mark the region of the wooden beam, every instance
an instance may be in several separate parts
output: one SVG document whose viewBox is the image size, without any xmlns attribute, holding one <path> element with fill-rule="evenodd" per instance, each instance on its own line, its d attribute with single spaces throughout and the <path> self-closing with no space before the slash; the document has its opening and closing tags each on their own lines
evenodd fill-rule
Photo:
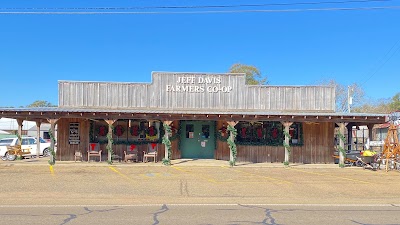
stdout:
<svg viewBox="0 0 400 225">
<path fill-rule="evenodd" d="M 342 123 L 337 123 L 338 127 L 339 125 L 339 130 L 340 134 L 344 136 L 345 129 L 346 125 L 346 123 L 340 122 Z M 344 156 L 342 152 L 340 150 L 339 152 L 339 166 L 344 166 Z M 342 139 L 342 138 L 339 137 L 339 144 L 340 148 L 345 149 L 344 142 Z"/>
<path fill-rule="evenodd" d="M 36 124 L 37 130 L 36 128 L 37 134 L 36 136 L 37 140 L 37 146 L 36 155 L 38 159 L 40 155 L 40 130 L 41 122 L 42 121 L 38 120 L 34 122 L 36 122 Z"/>
<path fill-rule="evenodd" d="M 287 121 L 282 121 L 281 123 L 283 124 L 285 132 L 288 133 L 289 133 L 290 126 L 294 123 L 293 122 Z M 290 159 L 288 158 L 290 157 L 289 153 L 289 149 L 287 147 L 283 147 L 285 148 L 285 155 L 284 162 L 287 162 L 288 163 Z M 284 140 L 286 145 L 289 146 L 289 136 L 288 138 L 285 134 L 285 138 Z"/>
</svg>

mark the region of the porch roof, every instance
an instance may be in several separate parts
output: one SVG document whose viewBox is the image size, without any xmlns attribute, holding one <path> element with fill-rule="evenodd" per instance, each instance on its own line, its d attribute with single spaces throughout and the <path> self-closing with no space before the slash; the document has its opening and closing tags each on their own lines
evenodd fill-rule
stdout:
<svg viewBox="0 0 400 225">
<path fill-rule="evenodd" d="M 47 119 L 74 118 L 95 119 L 142 119 L 165 120 L 223 120 L 246 121 L 282 121 L 305 122 L 354 122 L 366 124 L 380 124 L 385 123 L 386 114 L 356 113 L 338 113 L 334 112 L 330 113 L 324 112 L 301 112 L 279 111 L 254 111 L 250 110 L 242 111 L 213 111 L 176 109 L 167 111 L 154 108 L 117 109 L 85 108 L 46 107 L 44 108 L 0 108 L 0 117 L 29 120 L 30 121 L 40 121 L 47 122 Z"/>
</svg>

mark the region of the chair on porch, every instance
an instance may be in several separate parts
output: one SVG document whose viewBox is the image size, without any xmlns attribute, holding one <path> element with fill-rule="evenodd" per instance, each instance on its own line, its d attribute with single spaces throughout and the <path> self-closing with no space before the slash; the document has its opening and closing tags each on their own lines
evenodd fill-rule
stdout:
<svg viewBox="0 0 400 225">
<path fill-rule="evenodd" d="M 147 147 L 147 150 L 145 151 L 143 151 L 143 162 L 147 162 L 148 160 L 148 158 L 154 158 L 154 162 L 157 162 L 157 155 L 158 147 L 157 143 L 149 143 Z"/>
<path fill-rule="evenodd" d="M 100 144 L 98 143 L 89 143 L 89 150 L 87 151 L 88 153 L 88 162 L 90 162 L 90 157 L 99 157 L 99 161 L 101 162 L 101 156 L 102 150 L 100 150 Z"/>
<path fill-rule="evenodd" d="M 83 161 L 83 157 L 82 152 L 78 151 L 76 151 L 74 155 L 74 161 L 76 162 L 78 158 L 80 161 Z"/>
<path fill-rule="evenodd" d="M 127 148 L 125 152 L 124 150 L 124 161 L 127 162 L 128 160 L 132 160 L 132 162 L 134 161 L 138 162 L 138 155 L 137 146 L 133 144 L 129 145 L 127 145 Z"/>
</svg>

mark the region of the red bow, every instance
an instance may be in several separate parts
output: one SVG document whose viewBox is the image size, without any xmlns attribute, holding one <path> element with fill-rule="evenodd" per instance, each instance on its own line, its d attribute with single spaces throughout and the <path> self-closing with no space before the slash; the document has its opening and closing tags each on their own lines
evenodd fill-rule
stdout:
<svg viewBox="0 0 400 225">
<path fill-rule="evenodd" d="M 91 146 L 91 150 L 94 151 L 96 146 L 96 144 L 95 143 L 91 143 L 90 146 Z"/>
<path fill-rule="evenodd" d="M 136 147 L 133 143 L 130 147 L 130 150 L 133 151 Z"/>
</svg>

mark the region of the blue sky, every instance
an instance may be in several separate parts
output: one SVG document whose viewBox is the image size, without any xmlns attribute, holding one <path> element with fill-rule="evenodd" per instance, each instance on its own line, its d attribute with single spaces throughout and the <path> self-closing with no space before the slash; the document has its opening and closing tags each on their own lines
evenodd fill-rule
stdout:
<svg viewBox="0 0 400 225">
<path fill-rule="evenodd" d="M 37 100 L 45 100 L 58 105 L 58 80 L 108 81 L 125 82 L 151 82 L 151 71 L 202 72 L 227 72 L 231 65 L 238 62 L 256 66 L 267 76 L 271 85 L 311 85 L 325 79 L 334 79 L 345 86 L 355 82 L 362 84 L 367 96 L 373 99 L 390 98 L 400 90 L 400 8 L 380 10 L 338 10 L 285 12 L 174 14 L 140 14 L 46 15 L 0 14 L 0 68 L 1 84 L 0 106 L 25 106 Z M 315 0 L 303 1 L 264 1 L 260 0 L 234 1 L 150 1 L 0 1 L 1 12 L 22 11 L 33 11 L 28 9 L 4 9 L 8 8 L 49 7 L 118 7 L 151 6 L 215 5 L 282 3 L 316 2 Z M 267 9 L 279 10 L 290 9 L 400 6 L 400 0 L 391 1 L 336 4 L 301 5 L 233 8 L 228 10 Z M 132 10 L 135 11 L 181 12 L 190 10 L 175 9 L 159 10 Z"/>
</svg>

